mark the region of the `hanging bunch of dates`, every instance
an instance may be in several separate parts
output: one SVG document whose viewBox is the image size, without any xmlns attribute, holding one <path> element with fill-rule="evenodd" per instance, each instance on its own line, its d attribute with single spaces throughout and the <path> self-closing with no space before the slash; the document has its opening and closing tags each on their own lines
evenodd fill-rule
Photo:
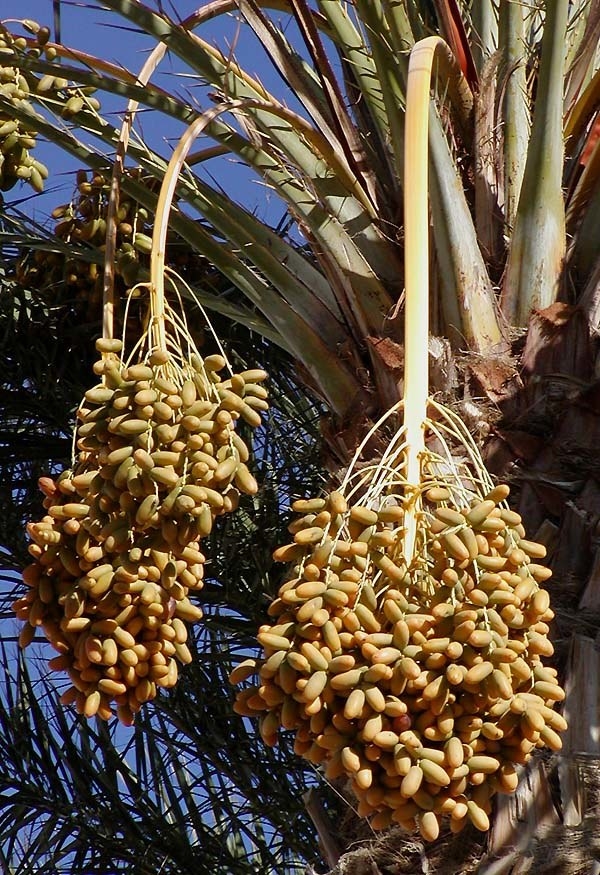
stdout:
<svg viewBox="0 0 600 875">
<path fill-rule="evenodd" d="M 110 186 L 109 177 L 81 169 L 77 172 L 75 189 L 69 202 L 58 206 L 51 213 L 55 221 L 54 234 L 66 244 L 74 244 L 71 255 L 56 251 L 37 250 L 24 256 L 17 267 L 17 279 L 23 284 L 39 290 L 56 302 L 60 300 L 69 301 L 89 322 L 99 318 L 103 292 L 103 266 L 98 260 L 98 252 L 103 253 L 105 246 Z M 152 224 L 148 210 L 122 193 L 118 209 L 116 225 L 115 304 L 117 318 L 122 318 L 122 302 L 127 291 L 139 281 L 147 278 L 151 245 Z M 172 235 L 167 248 L 167 263 L 176 269 L 185 280 L 192 283 L 204 280 L 207 272 L 206 260 L 192 252 L 182 240 Z M 126 170 L 126 176 L 152 189 L 157 181 L 143 176 L 139 167 Z M 130 303 L 130 308 L 135 306 L 135 301 Z"/>
<path fill-rule="evenodd" d="M 191 662 L 186 626 L 201 619 L 203 611 L 188 597 L 202 588 L 205 558 L 201 545 L 219 516 L 236 510 L 241 492 L 254 495 L 258 486 L 248 467 L 250 451 L 236 429 L 239 419 L 256 428 L 266 407 L 265 372 L 259 369 L 224 376 L 226 361 L 220 354 L 204 357 L 156 348 L 134 363 L 123 361 L 120 340 L 98 340 L 101 356 L 94 369 L 102 381 L 87 392 L 79 410 L 76 437 L 77 454 L 73 466 L 55 479 L 41 478 L 46 516 L 28 525 L 32 561 L 22 574 L 28 591 L 13 604 L 18 618 L 26 622 L 19 642 L 26 647 L 40 628 L 59 655 L 49 661 L 50 669 L 68 673 L 71 684 L 62 695 L 63 704 L 74 703 L 79 713 L 109 719 L 115 705 L 120 721 L 129 725 L 142 705 L 156 696 L 158 689 L 172 687 L 178 679 L 178 664 Z"/>
<path fill-rule="evenodd" d="M 48 174 L 48 169 L 31 154 L 36 144 L 37 134 L 31 125 L 26 125 L 9 111 L 3 109 L 0 113 L 0 189 L 7 192 L 20 181 L 25 181 L 37 191 L 42 191 Z M 36 30 L 33 41 L 29 41 L 24 37 L 14 37 L 0 22 L 0 95 L 16 109 L 26 112 L 32 117 L 36 115 L 31 99 L 31 81 L 19 68 L 19 55 L 22 53 L 39 55 L 47 52 L 46 45 L 50 35 L 48 28 L 41 28 L 32 22 L 29 27 Z M 66 79 L 61 84 L 67 85 Z"/>
<path fill-rule="evenodd" d="M 324 769 L 327 779 L 346 777 L 357 800 L 357 811 L 379 830 L 395 822 L 429 840 L 437 838 L 445 816 L 456 833 L 469 822 L 482 831 L 488 830 L 493 794 L 517 789 L 519 765 L 527 762 L 537 748 L 560 749 L 566 722 L 554 707 L 565 698 L 555 670 L 543 663 L 553 653 L 548 624 L 554 617 L 544 583 L 550 576 L 543 545 L 527 539 L 520 516 L 507 507 L 508 486 L 501 484 L 487 492 L 467 491 L 462 482 L 449 487 L 435 483 L 422 491 L 417 526 L 417 558 L 409 568 L 402 551 L 407 514 L 399 495 L 380 495 L 368 502 L 347 501 L 341 492 L 293 503 L 297 517 L 289 527 L 293 541 L 276 549 L 273 559 L 289 564 L 289 575 L 269 609 L 270 621 L 258 630 L 263 656 L 245 660 L 231 673 L 232 684 L 252 681 L 237 693 L 236 712 L 258 719 L 263 741 L 274 746 L 281 729 L 295 732 L 295 752 Z"/>
<path fill-rule="evenodd" d="M 101 105 L 98 100 L 91 96 L 96 90 L 93 86 L 86 87 L 72 86 L 63 76 L 60 66 L 56 67 L 56 75 L 49 73 L 40 75 L 32 73 L 24 61 L 41 57 L 50 62 L 56 58 L 57 50 L 50 42 L 50 29 L 26 18 L 20 22 L 25 34 L 16 36 L 0 21 L 0 93 L 14 111 L 7 109 L 0 110 L 0 190 L 9 191 L 20 181 L 27 183 L 37 192 L 43 191 L 48 174 L 48 168 L 32 154 L 37 141 L 36 119 L 42 119 L 34 107 L 34 101 L 45 105 L 52 112 L 66 119 L 71 118 L 83 110 L 97 111 Z"/>
</svg>

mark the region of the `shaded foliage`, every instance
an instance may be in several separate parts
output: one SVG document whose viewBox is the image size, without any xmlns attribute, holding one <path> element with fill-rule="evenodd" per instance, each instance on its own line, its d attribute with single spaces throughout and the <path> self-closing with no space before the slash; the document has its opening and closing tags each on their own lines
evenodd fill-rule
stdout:
<svg viewBox="0 0 600 875">
<path fill-rule="evenodd" d="M 14 872 L 105 872 L 231 873 L 292 871 L 312 846 L 312 832 L 301 812 L 289 813 L 287 794 L 301 795 L 307 778 L 294 766 L 288 749 L 267 755 L 258 746 L 253 729 L 231 713 L 229 698 L 222 692 L 227 679 L 223 661 L 213 660 L 187 676 L 175 702 L 164 695 L 130 731 L 100 722 L 95 725 L 71 714 L 58 704 L 53 688 L 21 659 L 11 674 L 5 669 L 10 657 L 5 647 L 3 658 L 5 670 L 0 696 L 0 745 L 2 754 L 0 828 L 2 862 Z M 287 783 L 271 776 L 285 768 L 290 773 Z"/>
<path fill-rule="evenodd" d="M 216 317 L 219 335 L 240 366 L 261 365 L 269 370 L 272 409 L 254 441 L 255 467 L 262 487 L 255 497 L 244 497 L 239 513 L 216 526 L 207 543 L 207 579 L 199 600 L 207 615 L 190 644 L 196 657 L 173 692 L 163 692 L 130 730 L 78 718 L 58 702 L 61 681 L 45 677 L 44 662 L 53 653 L 41 639 L 19 656 L 15 644 L 17 627 L 9 605 L 20 586 L 18 571 L 27 560 L 24 523 L 43 514 L 37 477 L 70 465 L 74 413 L 86 388 L 93 384 L 94 339 L 100 332 L 100 311 L 87 322 L 62 287 L 44 291 L 23 288 L 15 279 L 16 248 L 5 247 L 5 273 L 0 277 L 2 397 L 0 432 L 0 476 L 3 510 L 0 535 L 2 550 L 3 675 L 0 696 L 0 860 L 15 873 L 35 872 L 228 873 L 300 871 L 317 854 L 313 827 L 302 804 L 302 792 L 318 780 L 312 769 L 296 757 L 285 739 L 276 750 L 266 749 L 250 722 L 234 714 L 227 674 L 233 664 L 253 650 L 255 629 L 264 620 L 269 594 L 280 576 L 271 559 L 272 544 L 284 536 L 289 499 L 322 482 L 318 430 L 319 408 L 298 389 L 290 360 L 250 332 Z M 196 312 L 200 331 L 205 317 Z"/>
</svg>

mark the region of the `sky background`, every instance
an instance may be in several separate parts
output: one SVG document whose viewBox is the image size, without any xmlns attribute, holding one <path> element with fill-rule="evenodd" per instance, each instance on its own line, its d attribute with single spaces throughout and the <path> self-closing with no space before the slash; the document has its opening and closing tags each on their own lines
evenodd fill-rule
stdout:
<svg viewBox="0 0 600 875">
<path fill-rule="evenodd" d="M 122 18 L 98 7 L 96 0 L 93 5 L 62 0 L 60 22 L 62 43 L 123 66 L 133 72 L 139 71 L 155 43 L 146 35 L 137 32 Z M 205 180 L 212 178 L 230 195 L 271 224 L 277 224 L 284 212 L 284 207 L 276 196 L 232 157 L 216 158 L 204 166 Z M 277 73 L 266 61 L 255 38 L 230 14 L 204 24 L 199 32 L 206 41 L 222 48 L 233 47 L 236 59 L 251 75 L 256 75 L 266 88 L 282 96 L 282 81 Z M 73 191 L 75 173 L 78 168 L 71 157 L 44 144 L 40 139 L 35 155 L 49 167 L 51 176 L 46 185 L 46 194 L 40 198 L 30 198 L 31 190 L 27 185 L 19 185 L 6 195 L 7 202 L 24 200 L 23 207 L 41 223 L 47 223 L 54 207 L 69 200 Z M 30 18 L 52 29 L 51 41 L 55 39 L 52 0 L 0 0 L 0 15 L 12 30 L 20 31 L 16 20 Z M 169 91 L 190 92 L 203 108 L 212 105 L 202 94 L 202 88 L 187 75 L 183 77 L 184 68 L 178 65 L 178 59 L 166 55 L 152 79 Z M 147 142 L 168 157 L 182 131 L 181 127 L 165 123 L 165 118 L 146 114 L 138 116 L 139 128 Z M 102 111 L 118 128 L 126 102 L 124 98 L 102 95 Z M 174 19 L 185 18 L 201 5 L 197 0 L 176 0 L 161 6 Z M 161 4 L 155 0 L 146 0 L 147 6 L 158 10 Z M 287 94 L 287 103 L 295 108 L 293 98 Z"/>
</svg>

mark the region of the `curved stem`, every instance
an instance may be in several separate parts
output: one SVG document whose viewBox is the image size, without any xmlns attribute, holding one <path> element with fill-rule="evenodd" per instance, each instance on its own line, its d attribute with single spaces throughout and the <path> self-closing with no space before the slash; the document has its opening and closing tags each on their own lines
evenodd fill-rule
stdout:
<svg viewBox="0 0 600 875">
<path fill-rule="evenodd" d="M 246 99 L 226 101 L 204 112 L 190 124 L 181 137 L 172 155 L 165 173 L 159 194 L 153 231 L 150 269 L 151 275 L 150 291 L 152 304 L 152 337 L 155 344 L 162 349 L 165 343 L 164 324 L 165 309 L 164 288 L 165 252 L 169 213 L 180 173 L 193 142 L 217 116 L 244 107 L 260 107 L 278 117 L 295 119 L 300 127 L 304 126 L 303 120 L 292 111 L 282 106 L 273 106 L 259 99 Z M 323 155 L 327 153 L 328 143 L 312 131 L 312 136 Z M 311 136 L 310 128 L 305 125 L 303 132 L 307 138 Z M 332 164 L 336 164 L 335 154 L 328 155 Z"/>
<path fill-rule="evenodd" d="M 121 128 L 111 178 L 111 187 L 106 220 L 106 231 L 105 262 L 103 280 L 103 337 L 110 339 L 113 335 L 114 291 L 114 267 L 116 256 L 116 220 L 120 197 L 120 184 L 131 130 L 139 102 L 130 99 Z M 166 51 L 166 45 L 159 43 L 144 64 L 137 78 L 137 84 L 143 85 L 147 84 L 152 74 L 160 62 Z"/>
<path fill-rule="evenodd" d="M 411 562 L 414 556 L 416 533 L 415 507 L 421 475 L 421 461 L 425 446 L 424 434 L 428 395 L 429 271 L 428 168 L 428 123 L 431 77 L 434 54 L 439 47 L 450 50 L 440 37 L 430 37 L 418 42 L 411 51 L 408 73 L 405 122 L 404 185 L 405 285 L 405 360 L 404 383 L 404 423 L 406 431 L 405 459 L 406 463 L 407 501 L 405 522 L 404 553 L 407 563 Z"/>
<path fill-rule="evenodd" d="M 111 188 L 106 220 L 107 224 L 104 273 L 103 278 L 103 315 L 102 332 L 104 338 L 112 338 L 114 329 L 114 266 L 116 254 L 116 217 L 119 205 L 120 191 L 120 182 L 124 169 L 124 163 L 131 131 L 139 104 L 138 100 L 130 100 L 122 124 L 111 179 Z M 162 60 L 167 50 L 167 44 L 159 42 L 146 60 L 136 79 L 136 84 L 146 85 Z M 207 13 L 200 8 L 182 22 L 182 26 L 194 27 Z"/>
<path fill-rule="evenodd" d="M 195 140 L 215 117 L 243 105 L 249 101 L 240 100 L 226 102 L 206 111 L 189 125 L 181 137 L 172 155 L 163 178 L 158 199 L 153 230 L 150 267 L 150 287 L 152 322 L 151 327 L 151 338 L 154 346 L 160 349 L 166 349 L 164 279 L 166 242 L 169 215 L 180 172 L 192 145 Z"/>
</svg>

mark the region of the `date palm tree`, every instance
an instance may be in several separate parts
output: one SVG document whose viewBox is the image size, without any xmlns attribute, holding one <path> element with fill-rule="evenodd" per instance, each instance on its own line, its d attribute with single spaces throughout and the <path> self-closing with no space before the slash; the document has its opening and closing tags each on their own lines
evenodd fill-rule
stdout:
<svg viewBox="0 0 600 875">
<path fill-rule="evenodd" d="M 597 421 L 596 392 L 599 173 L 598 114 L 600 80 L 597 65 L 600 7 L 594 0 L 547 2 L 532 6 L 486 0 L 479 3 L 358 0 L 350 6 L 331 0 L 263 3 L 252 0 L 213 0 L 185 20 L 133 0 L 103 0 L 103 5 L 157 44 L 140 74 L 36 35 L 24 40 L 5 35 L 5 53 L 27 84 L 27 102 L 6 89 L 0 93 L 0 114 L 58 146 L 92 171 L 110 176 L 113 153 L 124 132 L 90 95 L 90 89 L 128 99 L 130 117 L 141 105 L 177 133 L 194 122 L 200 137 L 179 178 L 170 228 L 197 255 L 205 258 L 235 292 L 198 285 L 196 293 L 207 311 L 250 330 L 263 362 L 271 361 L 277 375 L 294 363 L 294 381 L 283 379 L 272 419 L 273 482 L 283 491 L 263 507 L 273 515 L 261 530 L 266 552 L 278 543 L 284 499 L 309 494 L 317 475 L 288 451 L 319 416 L 324 468 L 335 485 L 370 426 L 401 396 L 403 369 L 403 163 L 408 53 L 417 40 L 436 32 L 452 49 L 440 58 L 431 99 L 429 132 L 431 336 L 429 350 L 432 389 L 452 406 L 482 446 L 488 470 L 512 484 L 512 500 L 532 535 L 547 546 L 554 577 L 549 585 L 556 616 L 553 632 L 558 667 L 566 685 L 569 723 L 561 754 L 535 758 L 523 771 L 516 796 L 498 797 L 489 835 L 470 830 L 457 840 L 445 834 L 426 848 L 399 830 L 336 860 L 358 838 L 369 839 L 369 828 L 350 818 L 335 842 L 325 820 L 318 823 L 326 860 L 340 873 L 361 872 L 577 872 L 592 871 L 600 856 L 593 827 L 597 793 L 597 562 L 595 537 L 598 501 L 594 464 Z M 218 180 L 225 156 L 248 168 L 283 205 L 289 218 L 285 235 L 238 202 Z M 218 570 L 229 583 L 222 604 L 246 605 L 247 632 L 265 606 L 261 600 L 249 611 L 247 597 L 274 591 L 268 559 L 237 577 L 227 577 L 228 553 Z M 130 141 L 128 154 L 148 178 L 161 182 L 170 152 L 140 136 Z M 120 192 L 151 215 L 156 207 L 156 188 L 124 173 Z M 253 57 L 260 50 L 277 75 L 277 94 L 237 60 L 247 44 Z M 234 18 L 236 45 L 215 45 L 206 34 L 211 20 Z M 153 84 L 155 70 L 168 50 L 182 83 L 170 90 Z M 189 686 L 167 706 L 172 725 L 191 721 Z M 115 763 L 107 735 L 80 728 L 80 739 Z M 34 709 L 35 690 L 21 673 L 20 699 Z M 151 794 L 169 794 L 167 775 L 158 770 Z M 228 609 L 214 622 L 233 635 Z M 270 774 L 299 768 L 269 761 Z M 191 793 L 176 767 L 180 799 Z M 16 698 L 6 710 L 6 721 L 15 720 Z M 22 176 L 39 188 L 44 181 L 25 171 Z M 251 796 L 252 778 L 235 792 Z M 212 688 L 226 682 L 206 670 Z M 214 555 L 226 553 L 226 532 Z M 59 736 L 71 732 L 63 716 Z M 183 855 L 172 870 L 186 871 Z M 238 871 L 229 860 L 219 871 Z M 285 855 L 269 865 L 286 867 Z M 76 853 L 86 842 L 80 831 Z"/>
</svg>

